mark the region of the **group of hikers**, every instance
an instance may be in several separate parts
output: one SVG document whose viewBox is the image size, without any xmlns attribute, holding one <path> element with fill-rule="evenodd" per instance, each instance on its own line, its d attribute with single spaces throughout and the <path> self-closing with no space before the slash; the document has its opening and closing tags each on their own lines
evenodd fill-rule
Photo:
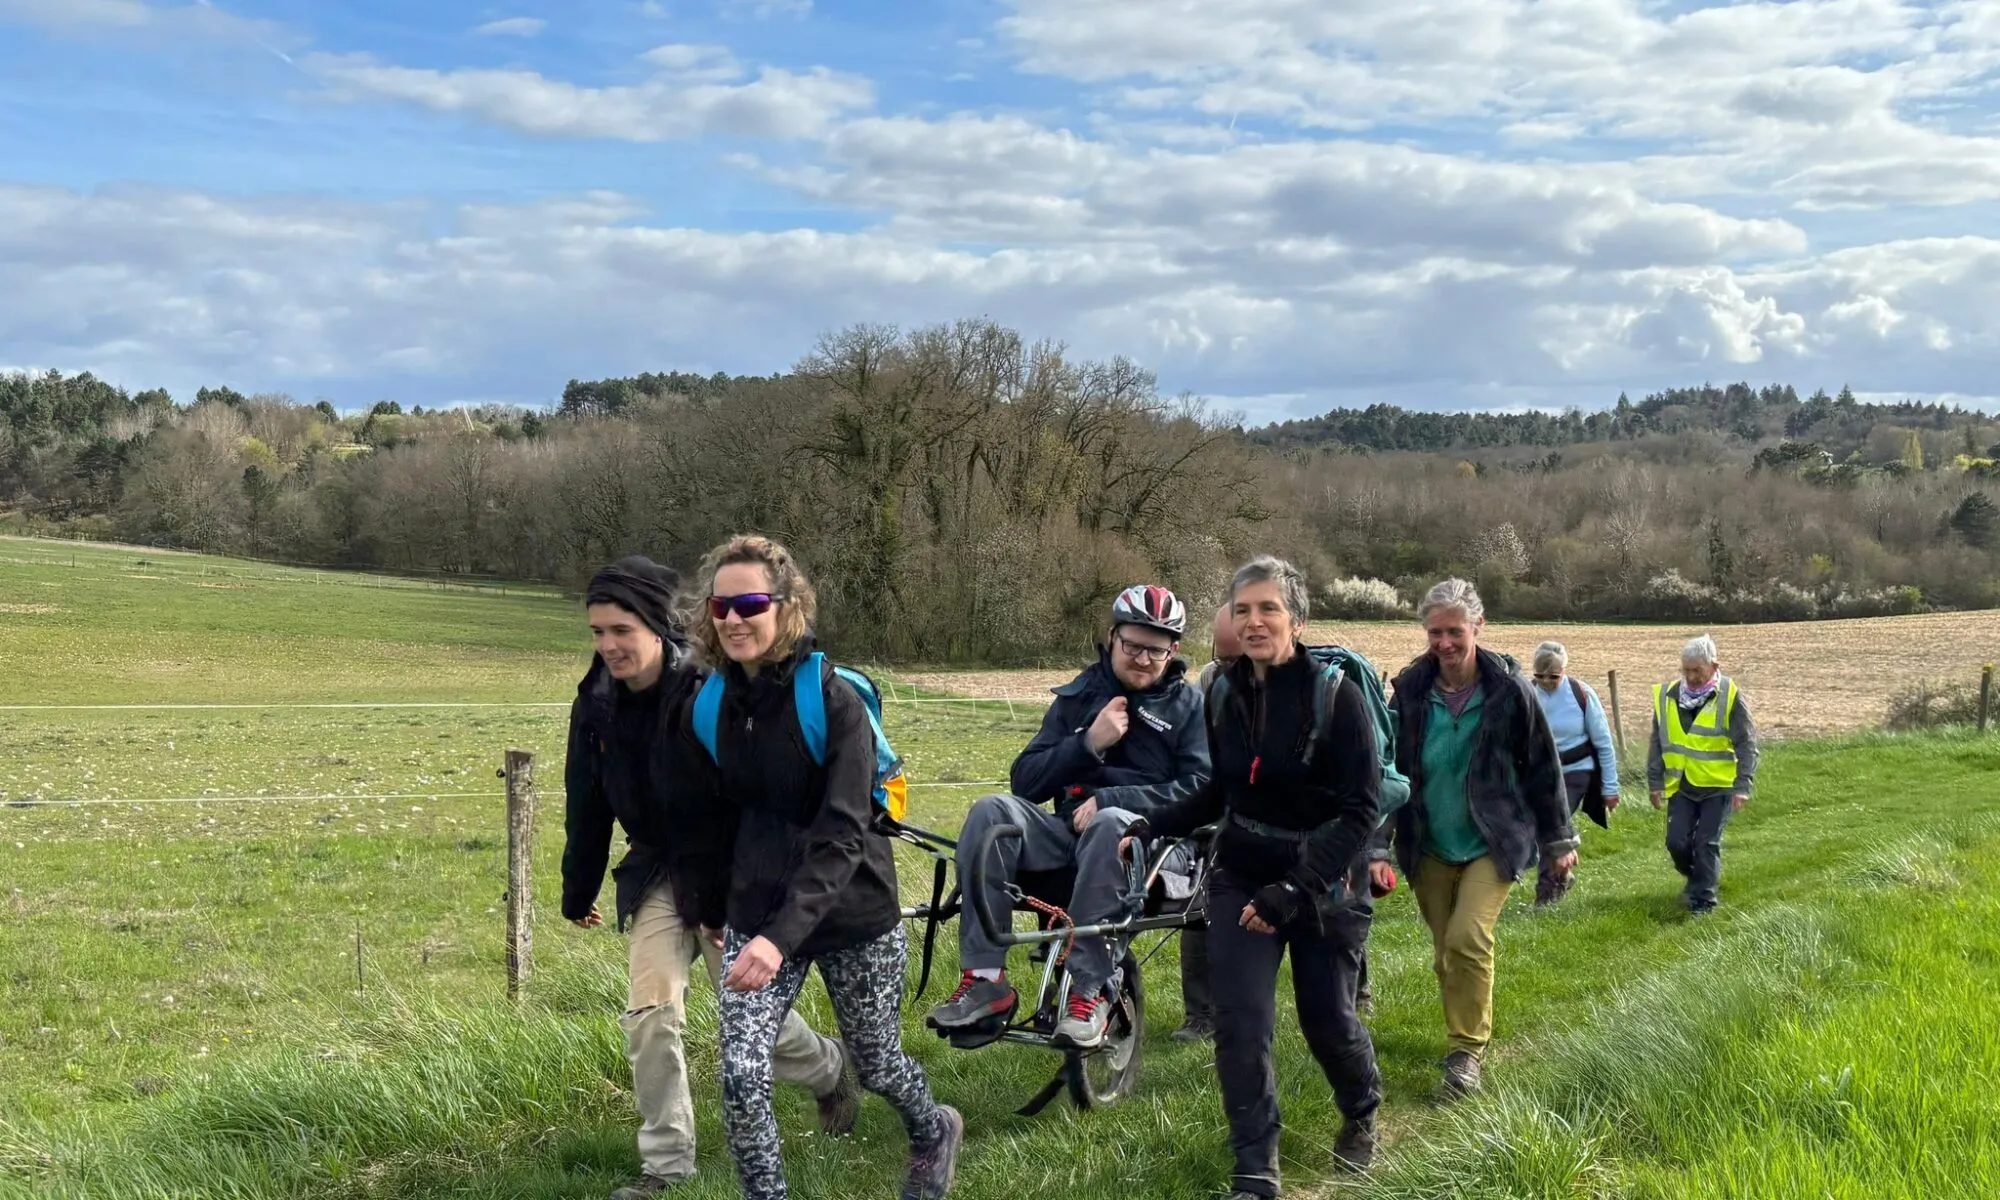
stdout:
<svg viewBox="0 0 2000 1200">
<path fill-rule="evenodd" d="M 1482 643 L 1484 605 L 1471 583 L 1446 579 L 1418 607 L 1429 647 L 1385 689 L 1365 657 L 1307 643 L 1308 581 L 1291 563 L 1263 556 L 1236 570 L 1214 622 L 1213 661 L 1189 678 L 1186 605 L 1164 586 L 1135 585 L 1116 597 L 1098 660 L 1061 688 L 1010 774 L 1011 792 L 975 802 L 958 839 L 962 886 L 981 879 L 996 913 L 1023 872 L 1075 871 L 1066 911 L 1078 926 L 1116 919 L 1131 858 L 1169 840 L 1206 859 L 1205 922 L 1182 933 L 1183 1041 L 1211 1039 L 1234 1162 L 1227 1200 L 1277 1196 L 1280 1123 L 1273 1053 L 1280 962 L 1289 952 L 1297 1021 L 1344 1118 L 1332 1150 L 1336 1167 L 1363 1171 L 1373 1161 L 1381 1082 L 1368 1025 L 1367 942 L 1375 901 L 1407 877 L 1432 938 L 1447 1040 L 1438 1095 L 1447 1100 L 1477 1091 L 1491 1030 L 1497 922 L 1513 884 L 1535 873 L 1537 905 L 1560 903 L 1576 874 L 1579 810 L 1603 824 L 1620 802 L 1615 744 L 1597 694 L 1569 673 L 1565 647 L 1543 642 L 1527 671 Z M 786 1197 L 773 1080 L 809 1088 L 825 1134 L 849 1132 L 865 1088 L 895 1107 L 912 1143 L 903 1200 L 941 1198 L 951 1189 L 966 1129 L 901 1045 L 906 948 L 891 840 L 875 830 L 879 733 L 858 689 L 814 644 L 815 590 L 788 549 L 749 534 L 712 550 L 690 591 L 675 571 L 635 556 L 603 569 L 585 592 L 596 656 L 571 709 L 563 915 L 585 929 L 604 923 L 597 905 L 616 825 L 629 843 L 613 874 L 617 927 L 630 933 L 629 999 L 621 1019 L 639 1112 L 642 1177 L 611 1200 L 645 1200 L 695 1176 L 694 1120 L 683 1039 L 691 967 L 700 958 L 719 996 L 722 1123 L 746 1198 Z M 1655 688 L 1647 782 L 1654 807 L 1670 806 L 1667 841 L 1692 916 L 1715 908 L 1723 825 L 1750 795 L 1758 752 L 1749 710 L 1706 635 L 1683 648 L 1680 680 Z M 1017 1004 L 1002 946 L 974 921 L 960 922 L 961 982 L 925 1019 L 941 1034 L 1012 1016 Z M 1103 937 L 1077 938 L 1055 1044 L 1084 1053 L 1103 1045 L 1113 948 Z M 809 969 L 819 967 L 840 1036 L 818 1034 L 793 1009 Z M 999 824 L 1020 828 L 977 873 L 964 858 Z M 684 619 L 683 596 L 698 596 L 702 611 Z"/>
</svg>

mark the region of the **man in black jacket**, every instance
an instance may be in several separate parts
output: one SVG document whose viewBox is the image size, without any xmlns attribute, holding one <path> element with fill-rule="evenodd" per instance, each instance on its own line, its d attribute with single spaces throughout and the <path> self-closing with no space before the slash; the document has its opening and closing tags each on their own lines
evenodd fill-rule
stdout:
<svg viewBox="0 0 2000 1200">
<path fill-rule="evenodd" d="M 1074 866 L 1078 874 L 1067 910 L 1078 925 L 1116 918 L 1125 873 L 1116 848 L 1129 822 L 1207 781 L 1209 760 L 1200 693 L 1185 680 L 1186 664 L 1175 656 L 1187 620 L 1183 603 L 1164 587 L 1141 585 L 1126 589 L 1114 602 L 1110 634 L 1099 661 L 1056 691 L 1040 731 L 1012 765 L 1012 794 L 984 797 L 973 806 L 960 833 L 959 879 L 968 883 L 974 876 L 965 857 L 990 827 L 1020 825 L 1025 837 L 1000 843 L 987 867 L 988 901 L 995 913 L 1011 908 L 1003 889 L 1021 870 L 1048 871 Z M 1018 999 L 1005 977 L 1006 947 L 992 942 L 975 921 L 960 921 L 962 983 L 926 1020 L 942 1032 L 966 1028 L 1012 1012 Z M 1079 939 L 1069 960 L 1073 986 L 1068 1008 L 1054 1032 L 1057 1043 L 1088 1050 L 1103 1044 L 1108 1016 L 1103 993 L 1113 967 L 1105 938 Z"/>
<path fill-rule="evenodd" d="M 701 956 L 713 983 L 719 979 L 720 947 L 697 930 L 721 928 L 727 888 L 726 852 L 735 823 L 684 785 L 703 751 L 686 730 L 686 712 L 698 679 L 687 665 L 688 645 L 673 612 L 678 575 L 636 555 L 607 568 L 592 580 L 585 597 L 597 655 L 573 702 L 566 769 L 566 841 L 562 864 L 564 916 L 582 929 L 604 924 L 596 902 L 606 870 L 615 823 L 627 833 L 628 852 L 613 871 L 617 927 L 631 932 L 628 1006 L 621 1018 L 640 1116 L 641 1179 L 613 1194 L 613 1200 L 644 1200 L 694 1175 L 695 1129 L 682 1042 L 690 967 Z M 793 1013 L 781 1030 L 774 1058 L 776 1077 L 809 1087 L 819 1096 L 822 1127 L 831 1134 L 851 1129 L 859 1096 L 844 1071 L 841 1045 L 816 1033 Z"/>
</svg>

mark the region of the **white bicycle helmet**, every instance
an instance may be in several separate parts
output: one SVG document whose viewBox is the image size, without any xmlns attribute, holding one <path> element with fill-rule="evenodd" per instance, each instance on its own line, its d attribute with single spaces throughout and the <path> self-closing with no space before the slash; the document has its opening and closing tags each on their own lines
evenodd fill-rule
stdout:
<svg viewBox="0 0 2000 1200">
<path fill-rule="evenodd" d="M 1169 589 L 1160 586 L 1140 584 L 1126 589 L 1115 599 L 1112 610 L 1112 626 L 1135 625 L 1165 632 L 1178 641 L 1183 637 L 1186 623 L 1186 607 Z"/>
</svg>

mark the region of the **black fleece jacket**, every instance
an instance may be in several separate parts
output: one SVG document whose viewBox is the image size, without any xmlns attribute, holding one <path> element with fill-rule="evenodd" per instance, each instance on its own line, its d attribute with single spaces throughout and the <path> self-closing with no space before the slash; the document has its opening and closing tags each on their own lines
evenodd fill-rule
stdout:
<svg viewBox="0 0 2000 1200">
<path fill-rule="evenodd" d="M 635 693 L 613 677 L 600 659 L 594 659 L 572 706 L 564 779 L 566 796 L 562 910 L 566 920 L 586 917 L 601 890 L 615 828 L 623 827 L 628 851 L 613 872 L 616 889 L 616 919 L 621 930 L 646 893 L 665 876 L 679 912 L 717 926 L 727 877 L 723 858 L 734 834 L 726 815 L 718 813 L 703 775 L 706 757 L 687 724 L 686 711 L 699 678 L 679 661 L 672 662 L 654 687 Z"/>
<path fill-rule="evenodd" d="M 1570 818 L 1559 755 L 1543 709 L 1532 693 L 1533 686 L 1511 660 L 1482 648 L 1476 651 L 1483 708 L 1467 785 L 1469 811 L 1504 879 L 1516 880 L 1545 854 L 1559 857 L 1579 845 Z M 1410 780 L 1411 799 L 1377 835 L 1377 855 L 1381 857 L 1392 839 L 1398 864 L 1413 877 L 1424 846 L 1426 819 L 1422 754 L 1439 667 L 1429 654 L 1419 657 L 1395 680 L 1392 707 L 1398 717 L 1397 764 Z"/>
<path fill-rule="evenodd" d="M 729 928 L 747 937 L 765 936 L 787 957 L 815 957 L 871 941 L 890 931 L 901 918 L 891 841 L 873 832 L 874 741 L 863 700 L 828 664 L 821 668 L 828 728 L 826 765 L 815 765 L 807 748 L 793 699 L 793 677 L 812 648 L 809 638 L 790 661 L 762 669 L 754 679 L 729 663 L 718 731 L 719 770 L 715 776 L 721 805 L 737 813 L 727 910 Z"/>
<path fill-rule="evenodd" d="M 1346 678 L 1336 694 L 1328 727 L 1309 764 L 1301 757 L 1313 715 L 1318 669 L 1302 646 L 1259 682 L 1249 659 L 1239 659 L 1227 668 L 1230 684 L 1223 711 L 1209 715 L 1212 779 L 1187 798 L 1157 810 L 1146 820 L 1152 836 L 1181 837 L 1232 812 L 1265 826 L 1311 834 L 1305 842 L 1259 835 L 1230 821 L 1217 833 L 1217 866 L 1252 889 L 1287 880 L 1316 902 L 1336 894 L 1354 869 L 1377 821 L 1381 769 L 1373 728 L 1359 685 Z"/>
<path fill-rule="evenodd" d="M 1053 803 L 1056 814 L 1066 817 L 1085 797 L 1096 796 L 1101 809 L 1117 808 L 1141 815 L 1192 791 L 1206 781 L 1210 768 L 1201 694 L 1186 681 L 1186 662 L 1176 658 L 1158 683 L 1144 692 L 1131 692 L 1118 679 L 1106 653 L 1069 683 L 1057 688 L 1039 731 L 1016 759 L 1009 774 L 1013 794 L 1036 805 Z M 1100 757 L 1087 746 L 1086 731 L 1106 705 L 1120 696 L 1127 700 L 1130 723 L 1127 734 Z M 1067 795 L 1070 788 L 1082 789 L 1076 799 Z"/>
</svg>

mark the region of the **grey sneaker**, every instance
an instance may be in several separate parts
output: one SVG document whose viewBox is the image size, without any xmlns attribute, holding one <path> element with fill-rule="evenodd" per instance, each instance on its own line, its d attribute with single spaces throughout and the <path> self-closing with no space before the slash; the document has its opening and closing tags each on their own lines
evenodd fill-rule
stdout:
<svg viewBox="0 0 2000 1200">
<path fill-rule="evenodd" d="M 610 1194 L 608 1200 L 648 1200 L 661 1195 L 685 1180 L 668 1179 L 650 1174 L 645 1174 L 635 1183 L 620 1188 Z"/>
<path fill-rule="evenodd" d="M 914 1149 L 899 1200 L 938 1200 L 949 1192 L 955 1179 L 956 1164 L 964 1139 L 964 1122 L 960 1113 L 950 1106 L 940 1105 L 944 1129 L 933 1145 L 920 1150 Z"/>
<path fill-rule="evenodd" d="M 1067 1006 L 1066 1014 L 1057 1024 L 1053 1032 L 1052 1042 L 1059 1047 L 1065 1046 L 1082 1050 L 1093 1050 L 1102 1047 L 1108 1026 L 1109 1006 L 1101 995 L 1093 998 L 1072 995 Z"/>
<path fill-rule="evenodd" d="M 1438 1088 L 1438 1097 L 1441 1101 L 1448 1102 L 1479 1092 L 1482 1087 L 1482 1067 L 1479 1059 L 1470 1053 L 1462 1050 L 1451 1052 L 1443 1062 L 1442 1078 Z"/>
<path fill-rule="evenodd" d="M 1188 1018 L 1180 1028 L 1170 1035 L 1172 1042 L 1190 1044 L 1203 1041 L 1212 1040 L 1215 1030 L 1211 1019 L 1197 1016 Z"/>
<path fill-rule="evenodd" d="M 850 1060 L 843 1044 L 841 1072 L 834 1090 L 816 1098 L 819 1125 L 823 1134 L 837 1137 L 851 1133 L 856 1122 L 861 1096 Z"/>
<path fill-rule="evenodd" d="M 1003 1020 L 1012 1015 L 1018 1003 L 1017 993 L 1004 979 L 990 980 L 980 978 L 969 972 L 963 972 L 958 989 L 942 1004 L 932 1010 L 926 1018 L 926 1024 L 933 1029 L 947 1032 L 971 1027 L 991 1019 Z"/>
<path fill-rule="evenodd" d="M 1344 1122 L 1333 1148 L 1335 1168 L 1355 1173 L 1366 1172 L 1372 1164 L 1376 1143 L 1374 1119 L 1372 1115 L 1360 1121 L 1351 1120 Z"/>
</svg>

